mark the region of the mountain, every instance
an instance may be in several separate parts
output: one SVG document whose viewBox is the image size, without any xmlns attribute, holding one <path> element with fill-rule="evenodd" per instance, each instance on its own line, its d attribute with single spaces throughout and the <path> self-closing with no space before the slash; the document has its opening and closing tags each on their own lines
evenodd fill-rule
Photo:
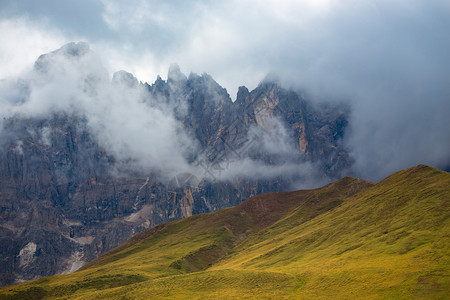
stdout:
<svg viewBox="0 0 450 300">
<path fill-rule="evenodd" d="M 208 74 L 183 75 L 177 65 L 171 65 L 166 81 L 158 77 L 154 84 L 141 83 L 130 73 L 119 71 L 110 79 L 97 56 L 86 43 L 70 43 L 57 50 L 39 57 L 32 72 L 18 81 L 0 111 L 0 285 L 6 285 L 50 275 L 71 272 L 140 232 L 159 224 L 236 205 L 249 197 L 262 193 L 284 191 L 307 182 L 321 182 L 339 178 L 349 170 L 352 162 L 343 144 L 350 111 L 344 104 L 314 104 L 297 92 L 286 88 L 271 78 L 265 79 L 252 91 L 240 86 L 236 101 Z"/>
<path fill-rule="evenodd" d="M 376 184 L 359 179 L 347 177 L 317 189 L 264 194 L 251 197 L 239 205 L 216 212 L 197 215 L 178 221 L 162 224 L 136 235 L 125 243 L 99 257 L 72 274 L 45 278 L 1 289 L 0 294 L 11 299 L 27 297 L 36 299 L 45 298 L 188 298 L 192 299 L 213 298 L 331 298 L 336 299 L 359 298 L 369 299 L 382 298 L 409 299 L 413 298 L 444 299 L 448 295 L 450 265 L 449 258 L 449 223 L 450 175 L 446 172 L 422 165 L 395 173 Z"/>
</svg>

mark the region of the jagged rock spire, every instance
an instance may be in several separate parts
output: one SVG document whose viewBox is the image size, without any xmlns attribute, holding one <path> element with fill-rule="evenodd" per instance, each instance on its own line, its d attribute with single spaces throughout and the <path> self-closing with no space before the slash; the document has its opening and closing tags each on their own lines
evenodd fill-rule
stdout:
<svg viewBox="0 0 450 300">
<path fill-rule="evenodd" d="M 136 77 L 132 74 L 123 70 L 119 71 L 118 71 L 113 74 L 112 82 L 115 84 L 125 85 L 126 86 L 130 88 L 134 87 L 138 85 L 138 81 Z"/>
<path fill-rule="evenodd" d="M 172 63 L 169 68 L 168 75 L 168 82 L 173 82 L 186 81 L 187 79 L 186 75 L 181 72 L 179 67 L 178 64 L 174 63 Z"/>
</svg>

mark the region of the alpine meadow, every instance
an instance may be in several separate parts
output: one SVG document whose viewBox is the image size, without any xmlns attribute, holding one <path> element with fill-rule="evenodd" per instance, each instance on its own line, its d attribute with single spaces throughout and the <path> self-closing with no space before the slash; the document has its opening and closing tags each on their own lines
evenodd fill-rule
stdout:
<svg viewBox="0 0 450 300">
<path fill-rule="evenodd" d="M 194 299 L 261 298 L 294 299 L 326 298 L 403 299 L 419 298 L 428 299 L 444 299 L 448 294 L 450 283 L 449 239 L 450 227 L 449 221 L 450 177 L 448 173 L 422 165 L 395 173 L 376 184 L 359 179 L 347 177 L 317 189 L 265 194 L 252 197 L 237 206 L 212 213 L 196 215 L 182 220 L 163 224 L 136 235 L 127 242 L 92 261 L 73 274 L 48 277 L 2 289 L 0 294 L 6 299 L 118 299 L 155 298 Z"/>
</svg>

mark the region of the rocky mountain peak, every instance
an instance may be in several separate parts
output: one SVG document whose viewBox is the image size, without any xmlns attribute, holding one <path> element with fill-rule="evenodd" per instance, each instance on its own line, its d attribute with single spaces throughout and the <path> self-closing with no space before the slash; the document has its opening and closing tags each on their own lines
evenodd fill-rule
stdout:
<svg viewBox="0 0 450 300">
<path fill-rule="evenodd" d="M 202 95 L 207 101 L 211 102 L 220 103 L 225 102 L 231 104 L 232 102 L 230 97 L 226 89 L 216 82 L 210 74 L 204 73 L 200 76 L 194 73 L 191 73 L 188 82 L 188 86 L 193 90 L 199 95 Z"/>
<path fill-rule="evenodd" d="M 250 93 L 247 87 L 244 86 L 240 86 L 238 89 L 236 100 L 236 103 L 239 104 L 244 103 L 246 98 L 248 97 Z"/>
<path fill-rule="evenodd" d="M 59 49 L 54 52 L 55 53 L 60 53 L 68 57 L 80 57 L 84 55 L 90 51 L 90 47 L 88 43 L 84 42 L 80 42 L 76 43 L 74 41 L 63 46 Z"/>
<path fill-rule="evenodd" d="M 187 81 L 187 79 L 186 75 L 181 72 L 179 67 L 178 64 L 174 63 L 172 64 L 171 64 L 168 71 L 168 75 L 167 80 L 169 83 L 174 82 L 183 82 Z"/>
<path fill-rule="evenodd" d="M 56 50 L 49 53 L 40 55 L 36 61 L 34 66 L 35 70 L 42 72 L 46 72 L 48 70 L 49 64 L 57 58 L 62 57 L 66 59 L 78 59 L 82 57 L 91 52 L 90 47 L 88 43 L 82 42 L 74 43 L 76 42 L 72 42 L 67 44 Z"/>
<path fill-rule="evenodd" d="M 259 86 L 264 86 L 268 87 L 279 86 L 281 85 L 281 81 L 278 75 L 273 73 L 268 73 L 259 84 Z"/>
<path fill-rule="evenodd" d="M 123 70 L 114 73 L 113 76 L 112 80 L 113 84 L 116 84 L 125 86 L 129 88 L 132 88 L 137 86 L 138 85 L 138 81 L 136 77 L 132 74 Z"/>
</svg>

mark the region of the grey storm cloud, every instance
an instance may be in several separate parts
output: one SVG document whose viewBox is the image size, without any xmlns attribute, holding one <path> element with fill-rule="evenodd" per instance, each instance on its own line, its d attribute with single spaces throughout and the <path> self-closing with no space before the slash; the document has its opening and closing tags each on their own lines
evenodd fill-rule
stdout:
<svg viewBox="0 0 450 300">
<path fill-rule="evenodd" d="M 77 1 L 30 1 L 1 1 L 0 6 L 0 33 L 3 39 L 0 49 L 0 61 L 4 67 L 0 71 L 0 78 L 17 76 L 41 54 L 72 40 L 86 40 L 101 57 L 109 74 L 121 68 L 130 71 L 143 81 L 153 81 L 158 73 L 164 76 L 171 62 L 177 62 L 184 70 L 210 74 L 234 96 L 239 85 L 246 85 L 252 90 L 267 73 L 276 73 L 287 87 L 304 90 L 316 101 L 346 100 L 351 103 L 352 113 L 346 143 L 355 162 L 355 174 L 367 179 L 377 180 L 396 170 L 421 163 L 443 168 L 450 167 L 450 67 L 450 3 L 446 1 L 392 0 L 363 1 L 349 0 L 291 0 L 169 1 L 139 0 L 131 3 L 117 0 Z"/>
</svg>

